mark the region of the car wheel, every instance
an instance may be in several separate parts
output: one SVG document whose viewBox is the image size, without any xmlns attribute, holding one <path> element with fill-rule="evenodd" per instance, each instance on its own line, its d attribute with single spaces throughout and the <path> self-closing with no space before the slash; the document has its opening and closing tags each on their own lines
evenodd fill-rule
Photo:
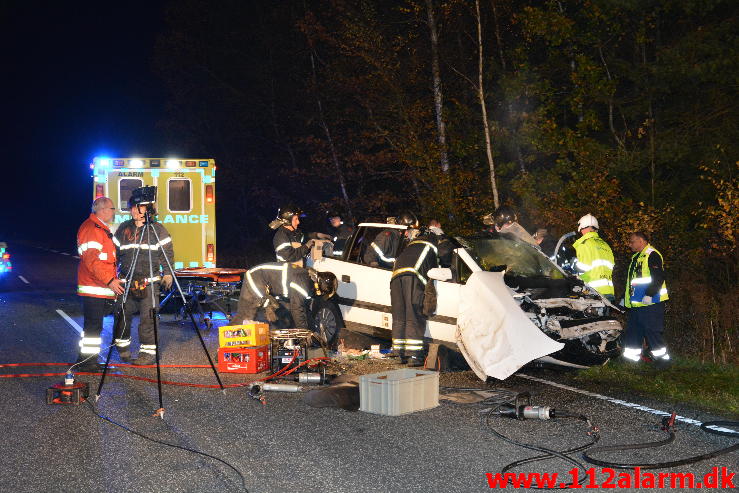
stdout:
<svg viewBox="0 0 739 493">
<path fill-rule="evenodd" d="M 327 347 L 331 347 L 334 343 L 340 331 L 343 327 L 343 321 L 340 310 L 336 304 L 330 301 L 320 300 L 316 305 L 312 313 L 312 324 L 315 332 L 324 340 Z"/>
</svg>

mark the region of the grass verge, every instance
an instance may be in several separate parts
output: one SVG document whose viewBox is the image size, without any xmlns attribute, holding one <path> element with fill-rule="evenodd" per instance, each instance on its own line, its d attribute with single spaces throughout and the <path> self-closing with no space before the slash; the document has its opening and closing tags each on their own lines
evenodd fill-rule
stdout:
<svg viewBox="0 0 739 493">
<path fill-rule="evenodd" d="M 587 384 L 595 384 L 601 389 L 615 389 L 655 397 L 675 403 L 691 405 L 717 414 L 734 418 L 739 417 L 739 367 L 732 365 L 721 366 L 683 359 L 675 359 L 668 368 L 658 369 L 652 364 L 641 363 L 636 365 L 621 363 L 611 363 L 605 366 L 591 368 L 571 375 L 574 381 Z"/>
</svg>

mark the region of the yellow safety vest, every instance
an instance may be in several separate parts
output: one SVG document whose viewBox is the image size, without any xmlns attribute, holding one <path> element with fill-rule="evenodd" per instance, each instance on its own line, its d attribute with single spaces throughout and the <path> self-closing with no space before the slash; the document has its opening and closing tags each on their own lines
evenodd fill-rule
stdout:
<svg viewBox="0 0 739 493">
<path fill-rule="evenodd" d="M 648 257 L 652 252 L 656 252 L 662 260 L 664 269 L 664 261 L 660 252 L 648 244 L 643 250 L 633 255 L 627 273 L 627 279 L 624 303 L 626 307 L 642 307 L 668 300 L 668 292 L 664 281 L 659 292 L 652 297 L 652 303 L 647 304 L 640 302 L 646 294 L 646 290 L 648 286 L 652 281 L 650 270 L 648 264 Z"/>
</svg>

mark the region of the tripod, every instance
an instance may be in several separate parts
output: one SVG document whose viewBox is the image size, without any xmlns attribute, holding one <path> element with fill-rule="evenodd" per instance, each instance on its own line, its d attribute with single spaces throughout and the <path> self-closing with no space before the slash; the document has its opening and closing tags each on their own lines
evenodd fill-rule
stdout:
<svg viewBox="0 0 739 493">
<path fill-rule="evenodd" d="M 136 249 L 133 260 L 128 269 L 125 280 L 125 286 L 120 305 L 116 311 L 113 334 L 114 341 L 116 336 L 123 337 L 126 325 L 125 305 L 129 296 L 135 270 L 141 250 L 145 248 L 148 252 L 149 287 L 151 307 L 149 311 L 153 326 L 158 390 L 159 407 L 154 414 L 163 419 L 165 410 L 163 405 L 159 342 L 159 332 L 158 303 L 156 303 L 154 290 L 155 282 L 152 254 L 151 235 L 153 235 L 156 241 L 157 249 L 162 247 L 162 254 L 172 275 L 175 288 L 181 298 L 192 323 L 193 328 L 198 337 L 221 390 L 225 393 L 223 385 L 195 321 L 192 311 L 187 302 L 178 280 L 174 273 L 171 262 L 163 248 L 160 238 L 153 223 L 153 202 L 145 204 L 140 204 L 136 207 L 147 206 L 144 215 L 144 222 L 138 244 L 136 240 L 136 231 L 134 235 L 134 242 Z M 103 373 L 95 397 L 96 403 L 100 396 L 109 366 L 112 350 L 112 344 L 107 355 Z M 119 328 L 121 322 L 123 327 Z"/>
</svg>

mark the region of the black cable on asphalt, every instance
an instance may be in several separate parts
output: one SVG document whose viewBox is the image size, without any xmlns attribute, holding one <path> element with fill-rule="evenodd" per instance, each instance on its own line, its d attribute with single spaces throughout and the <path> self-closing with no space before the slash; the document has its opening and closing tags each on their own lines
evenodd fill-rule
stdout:
<svg viewBox="0 0 739 493">
<path fill-rule="evenodd" d="M 592 458 L 589 454 L 598 452 L 628 450 L 658 447 L 672 442 L 675 438 L 674 428 L 670 427 L 663 430 L 669 434 L 668 438 L 660 441 L 637 444 L 616 445 L 596 447 L 583 454 L 583 458 L 589 463 L 605 467 L 616 469 L 660 469 L 692 464 L 704 460 L 712 458 L 732 452 L 739 449 L 739 442 L 733 445 L 728 447 L 711 452 L 679 460 L 663 462 L 640 464 L 611 462 Z M 739 427 L 739 421 L 709 421 L 701 424 L 701 429 L 710 434 L 739 438 L 739 432 L 724 432 L 716 430 L 712 430 L 709 426 L 722 426 Z"/>
<path fill-rule="evenodd" d="M 198 450 L 162 441 L 148 436 L 144 434 L 115 421 L 107 416 L 101 414 L 96 410 L 94 405 L 88 400 L 84 401 L 89 405 L 92 412 L 99 418 L 121 428 L 126 431 L 150 441 L 156 443 L 196 454 L 204 456 L 217 461 L 225 465 L 236 473 L 240 477 L 242 487 L 245 493 L 250 493 L 246 486 L 246 481 L 242 473 L 234 466 L 228 462 L 220 458 Z"/>
<path fill-rule="evenodd" d="M 534 451 L 542 452 L 545 454 L 534 457 L 513 462 L 502 468 L 501 472 L 504 473 L 512 468 L 522 464 L 543 460 L 555 458 L 559 458 L 566 462 L 572 463 L 580 469 L 585 470 L 584 464 L 566 454 L 579 451 L 583 451 L 596 445 L 600 438 L 598 429 L 591 424 L 586 416 L 562 412 L 560 417 L 574 417 L 585 421 L 590 427 L 588 434 L 591 438 L 591 442 L 569 450 L 559 451 L 522 442 L 517 441 L 506 436 L 497 431 L 490 423 L 490 418 L 495 415 L 503 403 L 501 403 L 487 411 L 481 418 L 481 426 L 487 431 L 491 433 L 498 438 L 514 445 Z M 542 489 L 546 490 L 561 489 L 567 489 L 576 487 L 574 482 L 563 486 L 541 487 L 529 486 L 530 489 Z"/>
</svg>

